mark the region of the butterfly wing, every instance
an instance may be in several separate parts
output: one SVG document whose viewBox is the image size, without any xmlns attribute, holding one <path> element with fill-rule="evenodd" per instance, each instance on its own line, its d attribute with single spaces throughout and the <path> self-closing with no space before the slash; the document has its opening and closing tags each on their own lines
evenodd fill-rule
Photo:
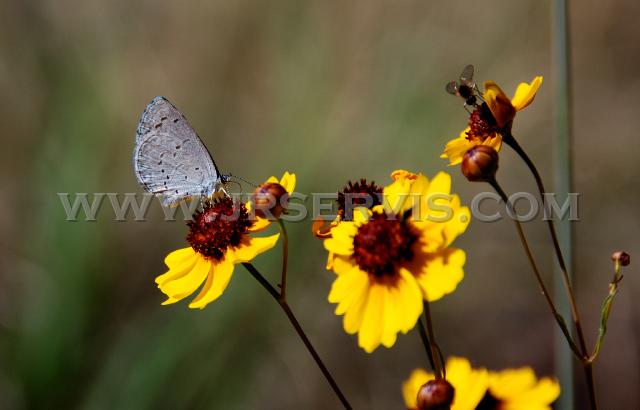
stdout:
<svg viewBox="0 0 640 410">
<path fill-rule="evenodd" d="M 135 173 L 138 181 L 147 192 L 162 196 L 164 205 L 169 206 L 179 201 L 197 197 L 213 195 L 218 187 L 220 175 L 210 154 L 186 118 L 169 101 L 162 97 L 156 97 L 147 107 L 143 113 L 137 128 L 136 141 L 133 157 Z"/>
</svg>

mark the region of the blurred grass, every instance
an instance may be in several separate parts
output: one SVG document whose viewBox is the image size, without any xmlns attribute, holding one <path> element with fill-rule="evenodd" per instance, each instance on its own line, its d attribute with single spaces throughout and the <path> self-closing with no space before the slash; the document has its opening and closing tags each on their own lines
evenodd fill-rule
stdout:
<svg viewBox="0 0 640 410">
<path fill-rule="evenodd" d="M 188 311 L 185 303 L 165 307 L 152 279 L 164 269 L 163 256 L 185 244 L 183 223 L 164 223 L 156 203 L 145 222 L 115 222 L 106 203 L 96 223 L 67 223 L 56 192 L 139 192 L 131 168 L 132 137 L 141 111 L 152 96 L 165 95 L 186 113 L 224 170 L 258 182 L 289 169 L 299 175 L 299 192 L 334 192 L 351 179 L 366 177 L 385 185 L 391 170 L 403 167 L 432 175 L 443 169 L 454 175 L 454 189 L 467 202 L 484 187 L 470 184 L 437 157 L 444 143 L 464 126 L 465 114 L 458 102 L 444 94 L 442 85 L 456 76 L 465 63 L 475 63 L 479 80 L 496 79 L 510 93 L 518 83 L 540 73 L 547 77 L 535 104 L 518 118 L 516 134 L 538 163 L 547 182 L 552 176 L 549 74 L 549 2 L 464 1 L 341 2 L 337 1 L 217 2 L 79 2 L 0 2 L 0 81 L 4 155 L 0 171 L 0 408 L 124 408 L 325 409 L 337 406 L 328 386 L 271 299 L 238 267 L 224 296 L 201 312 Z M 637 25 L 630 20 L 639 7 L 620 0 L 604 4 L 593 2 L 573 10 L 576 45 L 576 172 L 583 222 L 577 224 L 578 291 L 589 333 L 595 331 L 598 301 L 606 290 L 609 251 L 614 247 L 637 248 L 637 140 L 632 119 L 640 85 L 629 65 L 629 56 L 637 56 Z M 434 315 L 444 353 L 470 356 L 475 364 L 495 368 L 531 364 L 540 374 L 552 373 L 552 323 L 530 277 L 510 225 L 474 223 L 457 244 L 468 252 L 467 276 L 455 294 L 434 305 Z M 385 409 L 401 407 L 400 384 L 414 367 L 426 365 L 417 335 L 401 336 L 395 348 L 366 355 L 341 328 L 341 322 L 325 299 L 334 275 L 324 270 L 325 252 L 311 235 L 309 222 L 291 225 L 291 306 L 356 408 Z M 631 301 L 638 288 L 638 279 L 630 274 L 616 303 L 597 381 L 608 408 L 635 408 L 638 404 L 637 343 L 638 321 Z M 508 151 L 501 158 L 501 174 L 509 191 L 534 188 L 525 170 Z M 527 226 L 545 272 L 552 267 L 543 224 Z M 255 262 L 275 283 L 279 253 L 277 249 Z"/>
</svg>

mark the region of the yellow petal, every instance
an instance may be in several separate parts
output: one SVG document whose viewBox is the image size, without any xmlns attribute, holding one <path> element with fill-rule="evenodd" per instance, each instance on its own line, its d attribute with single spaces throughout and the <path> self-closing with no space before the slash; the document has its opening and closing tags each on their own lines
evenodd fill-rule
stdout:
<svg viewBox="0 0 640 410">
<path fill-rule="evenodd" d="M 360 347 L 364 349 L 367 353 L 371 353 L 380 345 L 383 331 L 383 320 L 385 297 L 385 290 L 383 285 L 375 283 L 369 287 L 369 292 L 362 322 L 358 335 L 358 342 Z"/>
<path fill-rule="evenodd" d="M 521 409 L 532 410 L 544 410 L 551 409 L 551 404 L 556 400 L 560 393 L 560 388 L 556 380 L 549 378 L 543 378 L 538 381 L 532 369 L 527 367 L 517 369 L 508 369 L 498 372 L 492 372 L 490 375 L 490 386 L 491 394 L 503 402 L 505 410 L 517 410 Z"/>
<path fill-rule="evenodd" d="M 207 259 L 203 257 L 198 257 L 196 264 L 193 267 L 186 275 L 172 280 L 166 280 L 159 286 L 160 290 L 172 299 L 181 299 L 191 294 L 202 284 L 206 277 L 211 266 L 211 262 Z"/>
<path fill-rule="evenodd" d="M 484 94 L 484 98 L 498 125 L 501 128 L 512 121 L 515 116 L 516 110 L 510 100 L 496 83 L 492 81 L 487 81 L 484 85 L 485 90 Z"/>
<path fill-rule="evenodd" d="M 467 359 L 462 358 L 452 357 L 447 360 L 446 369 L 447 379 L 455 389 L 455 394 L 451 409 L 454 410 L 471 410 L 475 409 L 486 393 L 489 383 L 489 376 L 486 369 L 473 369 Z"/>
<path fill-rule="evenodd" d="M 401 277 L 396 286 L 391 288 L 391 294 L 394 296 L 395 302 L 398 306 L 398 310 L 400 313 L 399 322 L 399 329 L 402 333 L 406 333 L 415 327 L 418 319 L 423 311 L 422 294 L 421 290 L 414 276 L 408 270 L 401 268 L 399 272 Z"/>
<path fill-rule="evenodd" d="M 543 78 L 542 76 L 536 76 L 533 81 L 529 84 L 525 83 L 520 83 L 517 88 L 513 98 L 511 100 L 512 105 L 514 106 L 517 111 L 519 111 L 525 108 L 533 101 L 540 86 L 542 82 Z"/>
<path fill-rule="evenodd" d="M 350 271 L 337 277 L 333 284 L 328 298 L 329 302 L 338 304 L 335 311 L 336 315 L 341 315 L 346 313 L 354 306 L 358 307 L 358 303 L 365 293 L 369 286 L 369 280 L 368 275 L 356 267 L 352 267 Z"/>
<path fill-rule="evenodd" d="M 270 224 L 271 223 L 268 219 L 257 216 L 255 216 L 254 222 L 252 226 L 248 229 L 248 231 L 253 233 L 260 232 L 267 228 Z"/>
<path fill-rule="evenodd" d="M 354 222 L 345 221 L 342 222 L 332 229 L 332 237 L 328 238 L 323 242 L 325 249 L 338 255 L 350 256 L 353 252 L 353 239 L 357 232 L 358 228 Z M 357 215 L 354 212 L 354 217 Z"/>
<path fill-rule="evenodd" d="M 332 256 L 331 268 L 335 273 L 339 275 L 345 273 L 349 271 L 353 268 L 354 264 L 351 258 L 343 256 Z"/>
<path fill-rule="evenodd" d="M 165 261 L 174 255 L 173 257 L 180 255 L 180 259 L 175 259 L 170 261 L 171 265 L 169 271 L 157 277 L 154 281 L 159 285 L 161 285 L 168 281 L 177 279 L 184 276 L 189 273 L 200 257 L 191 247 L 189 247 L 171 253 Z M 180 254 L 176 253 L 180 252 Z"/>
<path fill-rule="evenodd" d="M 471 220 L 471 214 L 469 208 L 465 206 L 461 206 L 459 197 L 457 195 L 453 195 L 449 205 L 452 213 L 451 217 L 448 221 L 444 222 L 443 232 L 444 241 L 443 245 L 448 246 L 461 234 L 466 230 Z"/>
<path fill-rule="evenodd" d="M 483 141 L 481 145 L 485 145 L 489 146 L 493 148 L 497 151 L 499 152 L 502 144 L 502 137 L 499 133 L 494 133 L 493 135 L 487 138 Z"/>
<path fill-rule="evenodd" d="M 359 331 L 364 318 L 364 315 L 368 300 L 370 287 L 371 286 L 369 278 L 367 276 L 366 279 L 358 283 L 359 286 L 353 288 L 353 294 L 349 296 L 348 307 L 342 307 L 338 306 L 341 310 L 345 309 L 345 313 L 343 321 L 343 326 L 346 333 L 350 334 L 354 334 Z M 346 299 L 343 303 L 347 303 Z"/>
<path fill-rule="evenodd" d="M 390 214 L 397 214 L 402 212 L 405 208 L 405 204 L 410 193 L 413 180 L 406 178 L 395 179 L 395 182 L 383 188 L 383 202 L 385 211 Z"/>
<path fill-rule="evenodd" d="M 232 249 L 228 249 L 226 253 L 232 253 L 233 257 L 232 261 L 235 263 L 249 262 L 255 258 L 258 255 L 274 247 L 278 240 L 280 234 L 277 234 L 266 237 L 254 237 L 247 235 L 244 236 L 240 245 Z M 227 258 L 231 257 L 230 254 Z"/>
<path fill-rule="evenodd" d="M 416 277 L 421 288 L 425 299 L 429 301 L 435 301 L 447 294 L 453 292 L 463 278 L 464 274 L 463 268 L 466 257 L 464 251 L 454 248 L 448 248 L 440 253 L 431 255 L 425 258 L 422 270 Z M 411 272 L 416 276 L 416 271 Z"/>
<path fill-rule="evenodd" d="M 286 171 L 283 175 L 280 181 L 280 185 L 284 187 L 286 191 L 290 194 L 294 192 L 296 184 L 296 174 Z"/>
<path fill-rule="evenodd" d="M 467 137 L 467 133 L 470 129 L 468 126 L 460 135 L 459 137 L 449 141 L 445 147 L 443 154 L 439 157 L 449 159 L 449 166 L 457 165 L 462 162 L 463 157 L 466 152 L 478 144 L 475 140 L 471 142 Z"/>
<path fill-rule="evenodd" d="M 189 304 L 189 308 L 198 308 L 203 309 L 208 304 L 220 297 L 226 288 L 231 278 L 234 268 L 233 262 L 227 257 L 216 263 L 212 263 L 211 267 L 209 271 L 207 280 L 204 286 L 196 298 Z"/>
<path fill-rule="evenodd" d="M 435 375 L 423 369 L 415 369 L 407 380 L 402 384 L 402 391 L 406 409 L 417 409 L 417 396 L 420 389 L 424 384 L 431 380 L 435 379 Z"/>
<path fill-rule="evenodd" d="M 170 268 L 180 265 L 185 261 L 192 258 L 196 253 L 192 247 L 187 247 L 176 250 L 172 252 L 166 256 L 164 261 L 166 265 Z"/>
</svg>

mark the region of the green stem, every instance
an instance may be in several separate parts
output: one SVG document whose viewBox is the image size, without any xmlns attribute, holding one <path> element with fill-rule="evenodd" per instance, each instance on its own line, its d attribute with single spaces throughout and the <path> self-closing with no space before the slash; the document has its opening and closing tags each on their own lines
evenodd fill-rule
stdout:
<svg viewBox="0 0 640 410">
<path fill-rule="evenodd" d="M 509 201 L 508 197 L 496 180 L 487 181 L 494 189 L 505 203 L 505 206 L 511 210 L 514 216 L 513 220 L 520 240 L 539 286 L 542 293 L 554 317 L 573 353 L 579 360 L 583 360 L 585 356 L 576 345 L 566 325 L 564 318 L 559 313 L 551 297 L 543 280 L 532 253 L 520 222 L 516 217 L 514 208 Z"/>
<path fill-rule="evenodd" d="M 287 231 L 283 221 L 278 217 L 277 222 L 279 227 L 282 234 L 283 242 L 283 256 L 281 277 L 281 281 L 279 285 L 280 289 L 280 297 L 282 300 L 286 300 L 287 271 L 288 269 L 288 249 L 289 243 Z"/>
<path fill-rule="evenodd" d="M 345 409 L 351 410 L 352 408 L 328 369 L 323 362 L 303 330 L 297 319 L 286 301 L 281 296 L 281 295 L 264 277 L 251 263 L 243 263 L 243 265 L 249 272 L 263 287 L 278 303 L 284 312 L 305 346 L 320 369 L 325 378 L 328 382 Z"/>
</svg>

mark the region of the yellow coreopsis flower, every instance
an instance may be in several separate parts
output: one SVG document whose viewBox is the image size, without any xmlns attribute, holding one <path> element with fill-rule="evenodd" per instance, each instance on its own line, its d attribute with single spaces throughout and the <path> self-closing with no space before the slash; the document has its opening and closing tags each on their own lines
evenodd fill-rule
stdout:
<svg viewBox="0 0 640 410">
<path fill-rule="evenodd" d="M 502 137 L 500 132 L 511 124 L 517 112 L 532 103 L 544 77 L 536 76 L 531 83 L 519 83 L 513 98 L 509 99 L 499 86 L 493 81 L 484 82 L 485 91 L 483 95 L 485 103 L 478 105 L 471 115 L 469 121 L 469 126 L 456 138 L 448 142 L 441 157 L 449 160 L 449 165 L 455 165 L 460 163 L 465 153 L 472 148 L 478 145 L 487 145 L 499 152 L 502 142 Z"/>
<path fill-rule="evenodd" d="M 508 369 L 498 372 L 490 372 L 489 379 L 489 388 L 488 397 L 484 400 L 489 403 L 497 403 L 494 409 L 507 410 L 552 410 L 551 404 L 559 397 L 560 391 L 560 387 L 557 380 L 547 377 L 537 379 L 535 372 L 530 368 L 525 367 L 517 369 Z"/>
<path fill-rule="evenodd" d="M 556 380 L 548 377 L 538 379 L 531 368 L 525 367 L 518 369 L 508 369 L 498 372 L 487 372 L 486 368 L 473 369 L 467 359 L 463 358 L 451 357 L 446 363 L 446 374 L 447 380 L 454 388 L 454 400 L 450 410 L 551 410 L 551 405 L 558 397 L 560 393 L 560 387 Z M 435 375 L 422 369 L 415 369 L 401 387 L 406 407 L 411 410 L 417 410 L 417 396 L 422 386 L 429 381 L 434 379 Z"/>
<path fill-rule="evenodd" d="M 451 406 L 451 410 L 474 410 L 482 400 L 486 392 L 489 385 L 489 375 L 487 369 L 473 369 L 469 361 L 464 358 L 452 357 L 447 360 L 446 367 L 446 379 L 454 388 L 454 399 Z M 422 369 L 416 369 L 411 374 L 409 378 L 403 383 L 402 388 L 403 396 L 407 409 L 412 410 L 418 410 L 417 401 L 417 396 L 420 389 L 424 384 L 431 380 L 435 379 L 435 375 Z"/>
<path fill-rule="evenodd" d="M 250 215 L 250 203 L 234 202 L 230 197 L 222 197 L 206 203 L 201 211 L 196 212 L 192 221 L 187 223 L 190 229 L 187 239 L 191 246 L 174 251 L 164 259 L 169 270 L 155 279 L 158 287 L 168 298 L 163 305 L 175 303 L 194 293 L 198 288 L 202 287 L 199 293 L 189 304 L 190 308 L 203 308 L 222 295 L 230 280 L 236 264 L 251 261 L 258 255 L 274 247 L 280 234 L 264 237 L 255 237 L 250 235 L 265 229 L 271 222 L 265 218 Z M 266 183 L 278 184 L 290 194 L 295 189 L 296 175 L 286 172 L 279 181 L 274 177 L 269 178 Z"/>
<path fill-rule="evenodd" d="M 450 194 L 451 177 L 445 173 L 439 173 L 430 181 L 423 175 L 396 170 L 392 175 L 394 182 L 383 190 L 383 203 L 372 208 L 356 208 L 350 220 L 343 220 L 331 229 L 331 236 L 324 240 L 325 247 L 333 257 L 329 267 L 337 274 L 328 298 L 331 303 L 337 304 L 335 314 L 344 316 L 343 323 L 345 331 L 350 334 L 358 333 L 358 343 L 366 352 L 372 352 L 381 344 L 389 348 L 395 343 L 398 332 L 406 333 L 414 327 L 423 309 L 423 300 L 434 301 L 453 291 L 463 277 L 464 251 L 449 246 L 465 230 L 470 220 L 469 209 L 460 205 L 459 197 Z"/>
</svg>

